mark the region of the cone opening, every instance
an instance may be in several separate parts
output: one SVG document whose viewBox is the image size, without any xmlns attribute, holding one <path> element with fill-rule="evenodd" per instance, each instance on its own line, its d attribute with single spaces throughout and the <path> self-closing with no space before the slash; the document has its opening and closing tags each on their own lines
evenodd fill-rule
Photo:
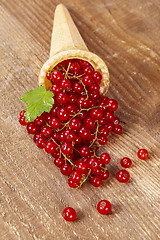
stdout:
<svg viewBox="0 0 160 240">
<path fill-rule="evenodd" d="M 109 85 L 109 74 L 108 69 L 106 65 L 102 59 L 95 54 L 88 51 L 78 50 L 69 50 L 57 54 L 48 60 L 43 66 L 40 73 L 39 78 L 39 85 L 43 85 L 45 86 L 47 90 L 49 90 L 52 84 L 51 83 L 46 77 L 46 73 L 52 69 L 59 63 L 65 60 L 70 59 L 80 59 L 88 62 L 91 64 L 95 71 L 99 71 L 102 75 L 102 81 L 100 86 L 100 90 L 101 94 L 105 94 L 107 92 Z"/>
</svg>

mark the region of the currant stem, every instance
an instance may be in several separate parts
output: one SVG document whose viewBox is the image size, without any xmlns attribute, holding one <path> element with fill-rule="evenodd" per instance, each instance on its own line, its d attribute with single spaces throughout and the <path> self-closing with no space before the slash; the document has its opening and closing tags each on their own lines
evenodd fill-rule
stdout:
<svg viewBox="0 0 160 240">
<path fill-rule="evenodd" d="M 91 173 L 91 169 L 90 169 L 86 177 L 81 181 L 79 186 L 76 188 L 74 189 L 76 189 L 80 188 L 83 184 L 88 178 Z"/>
</svg>

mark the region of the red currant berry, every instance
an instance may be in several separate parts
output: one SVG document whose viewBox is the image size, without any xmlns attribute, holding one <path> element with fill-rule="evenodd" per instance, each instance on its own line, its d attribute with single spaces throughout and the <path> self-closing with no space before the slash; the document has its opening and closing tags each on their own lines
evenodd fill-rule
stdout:
<svg viewBox="0 0 160 240">
<path fill-rule="evenodd" d="M 57 116 L 59 111 L 60 111 L 61 107 L 60 105 L 57 105 L 53 107 L 50 112 L 51 116 L 56 117 Z"/>
<path fill-rule="evenodd" d="M 73 104 L 68 104 L 65 106 L 68 111 L 70 115 L 74 115 L 76 113 L 77 107 Z"/>
<path fill-rule="evenodd" d="M 97 92 L 98 93 L 100 89 L 100 87 L 97 83 L 93 83 L 91 87 L 90 86 L 90 90 L 94 91 L 92 92 Z"/>
<path fill-rule="evenodd" d="M 112 99 L 108 99 L 107 106 L 108 104 L 107 108 L 109 112 L 110 111 L 113 112 L 117 110 L 118 106 L 118 104 L 116 100 Z"/>
<path fill-rule="evenodd" d="M 89 116 L 85 117 L 85 119 L 83 121 L 84 126 L 88 128 L 89 129 L 95 129 L 96 125 L 95 121 Z"/>
<path fill-rule="evenodd" d="M 84 163 L 86 162 L 81 161 L 77 161 L 74 163 L 77 168 L 77 171 L 82 173 L 83 174 L 87 174 L 88 172 L 88 168 L 86 164 Z"/>
<path fill-rule="evenodd" d="M 70 89 L 71 88 L 71 84 L 70 80 L 66 79 L 63 79 L 60 83 L 60 88 L 64 89 L 62 90 Z"/>
<path fill-rule="evenodd" d="M 56 148 L 57 148 L 56 144 L 51 140 L 52 141 L 48 141 L 45 146 L 45 151 L 50 154 L 54 154 L 52 153 L 56 152 Z"/>
<path fill-rule="evenodd" d="M 34 123 L 32 122 L 27 125 L 27 129 L 28 133 L 32 134 L 36 134 L 39 133 L 40 129 L 41 128 Z"/>
<path fill-rule="evenodd" d="M 23 110 L 22 110 L 19 115 L 20 115 L 20 117 L 24 116 L 24 113 L 27 111 Z"/>
<path fill-rule="evenodd" d="M 103 111 L 99 108 L 94 108 L 96 109 L 92 109 L 90 113 L 91 117 L 92 118 L 96 120 L 101 119 L 103 116 Z"/>
<path fill-rule="evenodd" d="M 80 94 L 83 90 L 83 87 L 81 83 L 77 82 L 76 81 L 73 85 L 73 89 L 75 92 Z"/>
<path fill-rule="evenodd" d="M 58 159 L 57 157 L 54 161 L 54 164 L 58 167 L 62 167 L 60 166 L 64 165 L 65 161 L 64 162 L 64 158 L 60 157 Z"/>
<path fill-rule="evenodd" d="M 64 131 L 64 140 L 67 142 L 75 142 L 76 137 L 75 133 L 72 129 L 68 129 Z"/>
<path fill-rule="evenodd" d="M 67 155 L 72 153 L 73 152 L 73 148 L 72 143 L 68 142 L 63 142 L 61 146 L 61 151 L 65 154 Z"/>
<path fill-rule="evenodd" d="M 66 208 L 65 208 L 63 212 L 63 216 L 65 220 L 70 222 L 75 220 L 76 218 L 76 212 L 73 208 L 69 207 L 68 207 Z"/>
<path fill-rule="evenodd" d="M 100 156 L 100 160 L 102 164 L 109 164 L 110 162 L 111 157 L 110 156 L 108 153 L 102 153 Z"/>
<path fill-rule="evenodd" d="M 71 92 L 72 93 L 68 93 L 68 99 L 69 103 L 76 104 L 77 99 L 77 95 L 76 94 Z"/>
<path fill-rule="evenodd" d="M 90 157 L 92 158 L 89 158 L 87 163 L 89 168 L 93 171 L 95 171 L 99 168 L 100 164 L 100 163 L 99 159 L 95 157 Z"/>
<path fill-rule="evenodd" d="M 33 141 L 36 143 L 40 136 L 41 136 L 38 132 L 38 134 L 35 134 L 33 138 Z"/>
<path fill-rule="evenodd" d="M 94 80 L 96 83 L 100 84 L 102 79 L 102 75 L 97 71 L 96 70 L 93 74 Z"/>
<path fill-rule="evenodd" d="M 108 179 L 109 175 L 109 171 L 107 170 L 103 171 L 103 169 L 100 174 L 100 175 L 102 179 L 103 180 L 104 180 Z"/>
<path fill-rule="evenodd" d="M 76 131 L 81 127 L 81 121 L 77 118 L 73 118 L 70 122 L 69 124 L 70 128 Z"/>
<path fill-rule="evenodd" d="M 128 182 L 129 178 L 130 180 L 130 175 L 128 171 L 124 170 L 119 170 L 116 175 L 117 180 L 120 182 L 124 183 Z"/>
<path fill-rule="evenodd" d="M 95 187 L 99 187 L 102 183 L 102 181 L 101 177 L 97 176 L 93 176 L 91 180 L 91 184 Z"/>
<path fill-rule="evenodd" d="M 68 120 L 70 116 L 68 110 L 65 108 L 61 108 L 58 113 L 58 115 L 59 119 L 63 121 L 67 121 Z"/>
<path fill-rule="evenodd" d="M 88 87 L 92 86 L 93 82 L 93 80 L 94 80 L 92 75 L 88 74 L 87 74 L 85 75 L 84 75 L 82 80 L 84 84 Z"/>
<path fill-rule="evenodd" d="M 115 125 L 113 128 L 113 132 L 116 134 L 118 134 L 122 132 L 122 126 L 120 125 Z"/>
<path fill-rule="evenodd" d="M 43 126 L 41 129 L 40 133 L 42 133 L 40 134 L 46 138 L 48 138 L 52 136 L 52 129 L 51 128 L 47 126 Z"/>
<path fill-rule="evenodd" d="M 147 150 L 145 149 L 140 149 L 137 153 L 138 158 L 143 160 L 147 159 L 149 155 Z"/>
<path fill-rule="evenodd" d="M 132 163 L 131 159 L 127 157 L 123 157 L 125 158 L 121 159 L 121 163 L 120 161 L 122 167 L 127 168 L 131 167 Z"/>
<path fill-rule="evenodd" d="M 61 173 L 64 175 L 69 176 L 71 174 L 72 170 L 72 169 L 71 165 L 67 163 L 67 164 L 61 166 Z"/>
<path fill-rule="evenodd" d="M 49 72 L 47 72 L 46 77 L 48 80 L 51 80 L 51 73 Z"/>
<path fill-rule="evenodd" d="M 107 123 L 106 122 L 105 127 L 107 127 L 110 132 L 112 130 L 114 125 L 112 124 L 114 123 Z"/>
<path fill-rule="evenodd" d="M 120 119 L 118 117 L 114 117 L 113 124 L 115 125 L 119 125 L 120 123 Z"/>
<path fill-rule="evenodd" d="M 81 157 L 89 157 L 91 153 L 90 148 L 87 146 L 83 146 L 82 148 L 81 146 L 80 153 Z"/>
<path fill-rule="evenodd" d="M 35 124 L 39 126 L 43 126 L 45 123 L 45 118 L 42 114 L 41 116 L 37 117 L 34 122 L 35 122 Z"/>
<path fill-rule="evenodd" d="M 58 103 L 63 104 L 67 103 L 68 101 L 68 95 L 66 93 L 62 92 L 60 93 L 59 93 L 56 95 L 56 99 Z"/>
<path fill-rule="evenodd" d="M 88 62 L 83 60 L 80 60 L 80 65 L 82 69 L 86 67 L 90 66 L 92 65 Z"/>
<path fill-rule="evenodd" d="M 114 120 L 114 113 L 107 111 L 104 113 L 104 117 L 107 121 L 108 122 L 113 122 Z"/>
<path fill-rule="evenodd" d="M 75 140 L 75 145 L 79 145 L 82 141 L 83 140 L 79 137 L 81 136 L 77 136 Z"/>
<path fill-rule="evenodd" d="M 52 129 L 55 129 L 53 130 L 60 128 L 61 124 L 61 123 L 60 119 L 55 117 L 51 117 L 50 121 L 49 122 L 50 125 Z"/>
<path fill-rule="evenodd" d="M 87 74 L 92 74 L 93 72 L 93 68 L 90 66 L 85 66 L 87 67 L 83 68 L 83 72 Z"/>
<path fill-rule="evenodd" d="M 97 205 L 97 209 L 100 214 L 105 215 L 109 214 L 111 212 L 112 206 L 110 202 L 106 200 L 101 200 Z"/>
<path fill-rule="evenodd" d="M 100 137 L 102 138 L 98 140 L 98 142 L 100 145 L 104 145 L 107 144 L 108 140 L 106 137 Z"/>
<path fill-rule="evenodd" d="M 84 127 L 81 127 L 78 132 L 79 135 L 82 139 L 86 140 L 90 140 L 91 135 L 91 131 L 88 129 Z"/>
<path fill-rule="evenodd" d="M 20 124 L 23 126 L 25 126 L 29 124 L 30 123 L 25 121 L 25 116 L 21 116 L 19 119 Z"/>
<path fill-rule="evenodd" d="M 53 71 L 51 74 L 52 82 L 56 84 L 59 84 L 63 79 L 63 74 L 59 71 Z"/>
<path fill-rule="evenodd" d="M 99 136 L 107 137 L 109 135 L 109 131 L 107 127 L 103 126 L 101 126 L 100 128 L 99 126 L 98 132 Z"/>
<path fill-rule="evenodd" d="M 68 181 L 68 185 L 72 188 L 76 188 L 80 185 L 76 184 L 78 183 L 76 182 L 71 178 L 69 178 Z"/>
<path fill-rule="evenodd" d="M 77 171 L 73 171 L 70 176 L 71 179 L 78 184 L 79 184 L 82 178 L 82 174 L 81 173 Z"/>
<path fill-rule="evenodd" d="M 84 110 L 80 112 L 77 116 L 80 120 L 83 120 L 88 114 L 88 112 Z"/>
<path fill-rule="evenodd" d="M 72 62 L 69 69 L 69 72 L 74 73 L 79 73 L 80 69 L 80 64 L 79 66 L 78 62 Z"/>
<path fill-rule="evenodd" d="M 61 90 L 59 86 L 55 84 L 54 83 L 51 87 L 51 91 L 55 94 L 53 95 L 56 95 L 62 92 L 61 91 Z"/>
<path fill-rule="evenodd" d="M 38 148 L 43 149 L 45 146 L 47 142 L 46 138 L 42 136 L 41 136 L 36 140 L 36 144 Z"/>
</svg>

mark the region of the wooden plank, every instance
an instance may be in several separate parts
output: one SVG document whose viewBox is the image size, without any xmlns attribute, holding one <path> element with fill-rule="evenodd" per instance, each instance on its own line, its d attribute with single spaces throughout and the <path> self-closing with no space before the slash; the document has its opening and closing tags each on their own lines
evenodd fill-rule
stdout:
<svg viewBox="0 0 160 240">
<path fill-rule="evenodd" d="M 159 232 L 159 191 L 160 127 L 160 100 L 159 95 L 160 91 L 159 70 L 160 59 L 159 55 L 160 23 L 159 18 L 160 4 L 158 0 L 145 1 L 141 0 L 125 1 L 127 0 L 110 1 L 96 0 L 92 1 L 82 0 L 73 1 L 61 0 L 67 6 L 89 49 L 103 58 L 109 67 L 110 75 L 110 87 L 107 95 L 118 100 L 119 106 L 117 113 L 123 123 L 124 132 L 119 136 L 110 136 L 109 143 L 100 150 L 105 150 L 113 157 L 109 167 L 110 177 L 100 188 L 96 189 L 89 184 L 85 184 L 80 190 L 75 191 L 67 186 L 67 180 L 53 164 L 53 159 L 35 146 L 32 139 L 18 123 L 18 114 L 25 106 L 18 100 L 24 92 L 36 87 L 39 71 L 49 54 L 52 24 L 55 7 L 61 1 L 39 0 L 20 1 L 1 0 L 1 66 L 0 70 L 1 80 L 1 120 L 0 125 L 1 141 L 0 196 L 0 239 L 11 240 L 50 239 L 87 240 L 93 239 L 104 240 L 110 239 L 155 240 L 160 239 Z M 126 155 L 133 160 L 133 166 L 129 170 L 131 177 L 130 183 L 120 185 L 115 178 L 115 174 L 120 167 L 120 159 Z M 109 199 L 114 207 L 111 214 L 107 216 L 100 216 L 96 210 L 96 205 L 100 199 Z M 78 212 L 78 219 L 72 223 L 66 223 L 60 214 L 66 206 L 72 206 Z M 137 160 L 136 151 L 142 147 L 148 149 L 151 157 L 146 161 Z"/>
</svg>

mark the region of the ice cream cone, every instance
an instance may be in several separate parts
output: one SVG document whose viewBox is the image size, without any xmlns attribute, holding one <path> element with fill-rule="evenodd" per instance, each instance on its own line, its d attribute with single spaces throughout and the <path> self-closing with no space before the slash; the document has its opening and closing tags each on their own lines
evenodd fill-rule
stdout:
<svg viewBox="0 0 160 240">
<path fill-rule="evenodd" d="M 44 85 L 48 91 L 51 86 L 51 81 L 46 78 L 46 73 L 50 70 L 60 62 L 67 59 L 81 59 L 89 62 L 93 67 L 97 71 L 101 72 L 102 76 L 102 81 L 100 87 L 100 94 L 104 94 L 107 92 L 109 84 L 109 75 L 107 66 L 101 58 L 95 54 L 89 51 L 81 36 L 70 15 L 68 11 L 63 4 L 59 4 L 56 8 L 55 12 L 53 28 L 52 34 L 50 54 L 50 57 L 47 61 L 43 66 L 40 72 L 39 79 L 39 85 Z"/>
</svg>

